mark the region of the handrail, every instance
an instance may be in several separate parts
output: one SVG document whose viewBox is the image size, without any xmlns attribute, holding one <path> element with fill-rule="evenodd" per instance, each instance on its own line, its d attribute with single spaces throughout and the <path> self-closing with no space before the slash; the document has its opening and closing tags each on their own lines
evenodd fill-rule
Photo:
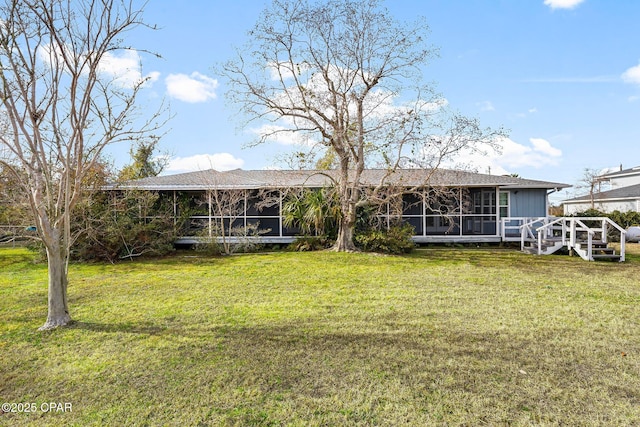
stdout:
<svg viewBox="0 0 640 427">
<path fill-rule="evenodd" d="M 578 232 L 587 232 L 587 259 L 593 261 L 592 245 L 594 236 L 597 232 L 601 233 L 601 238 L 603 243 L 607 243 L 607 226 L 610 225 L 620 232 L 620 261 L 625 261 L 625 249 L 626 231 L 616 223 L 607 217 L 560 217 L 536 228 L 537 235 L 538 254 L 542 254 L 542 237 L 544 232 L 548 233 L 552 230 L 559 224 L 563 225 L 561 237 L 563 246 L 567 245 L 572 249 L 576 248 L 577 244 L 577 236 Z M 522 225 L 522 247 L 524 247 L 524 240 L 528 231 L 531 235 L 531 227 L 538 221 L 534 221 Z M 589 227 L 584 223 L 591 221 L 600 221 L 600 227 Z M 567 232 L 568 234 L 568 243 L 567 240 Z"/>
<path fill-rule="evenodd" d="M 528 234 L 529 239 L 536 239 L 536 237 L 533 233 L 533 226 L 541 222 L 544 224 L 536 228 L 537 236 L 538 250 L 537 252 L 539 256 L 542 252 L 542 230 L 549 230 L 555 224 L 563 220 L 562 218 L 558 218 L 550 222 L 549 221 L 552 217 L 540 217 L 527 223 L 521 225 L 521 250 L 524 250 L 524 244 Z"/>
<path fill-rule="evenodd" d="M 620 232 L 620 254 L 621 258 L 620 259 L 621 261 L 625 261 L 625 253 L 626 237 L 627 231 L 612 220 L 610 218 L 606 217 L 605 218 L 606 222 L 611 225 L 615 228 Z"/>
<path fill-rule="evenodd" d="M 538 228 L 537 231 L 541 230 L 542 229 L 546 229 L 557 223 L 567 219 L 566 217 L 561 217 L 557 218 L 553 221 L 546 224 Z"/>
<path fill-rule="evenodd" d="M 544 223 L 550 219 L 547 217 L 509 217 L 502 220 L 502 235 L 505 236 L 506 228 L 510 228 L 514 229 L 517 228 L 520 230 L 521 246 L 521 250 L 524 250 L 524 243 L 527 238 L 532 239 L 536 238 L 533 231 L 533 227 L 535 224 Z M 515 226 L 506 226 L 506 222 L 514 222 L 522 221 L 522 224 Z"/>
</svg>

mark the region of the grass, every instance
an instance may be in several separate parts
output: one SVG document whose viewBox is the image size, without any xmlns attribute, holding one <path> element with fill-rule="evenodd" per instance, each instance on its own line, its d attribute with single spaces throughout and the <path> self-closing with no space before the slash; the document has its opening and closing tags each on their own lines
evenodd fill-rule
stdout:
<svg viewBox="0 0 640 427">
<path fill-rule="evenodd" d="M 0 413 L 0 425 L 202 425 L 274 426 L 367 425 L 576 425 L 640 425 L 640 248 L 628 244 L 627 263 L 590 263 L 566 256 L 536 257 L 505 249 L 430 248 L 402 258 L 369 254 L 307 253 L 275 253 L 206 258 L 184 256 L 111 265 L 73 264 L 70 273 L 70 303 L 75 325 L 46 333 L 36 331 L 46 318 L 46 269 L 22 249 L 0 249 L 0 402 L 36 403 L 35 413 Z M 42 411 L 49 402 L 72 404 L 71 412 Z"/>
</svg>

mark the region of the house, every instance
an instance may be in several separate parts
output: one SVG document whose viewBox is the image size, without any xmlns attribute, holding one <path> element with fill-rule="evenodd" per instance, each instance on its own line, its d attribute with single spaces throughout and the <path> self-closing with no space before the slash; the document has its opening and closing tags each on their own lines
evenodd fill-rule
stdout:
<svg viewBox="0 0 640 427">
<path fill-rule="evenodd" d="M 563 202 L 564 210 L 564 215 L 570 215 L 588 210 L 593 209 L 606 213 L 610 213 L 614 211 L 627 212 L 631 211 L 640 212 L 640 167 L 636 167 L 622 170 L 622 166 L 619 171 L 612 172 L 601 175 L 597 178 L 599 182 L 608 186 L 607 190 L 570 199 Z"/>
<path fill-rule="evenodd" d="M 401 189 L 400 209 L 389 206 L 377 212 L 382 220 L 398 219 L 413 226 L 415 230 L 413 238 L 417 243 L 438 242 L 499 242 L 509 240 L 520 241 L 520 225 L 547 216 L 549 206 L 548 194 L 570 186 L 560 183 L 532 180 L 509 176 L 498 176 L 455 170 L 402 169 L 392 173 L 378 168 L 363 171 L 362 182 L 364 188 L 373 188 L 383 182 L 390 188 Z M 297 229 L 286 226 L 283 221 L 283 207 L 288 193 L 293 189 L 309 188 L 316 189 L 330 186 L 333 178 L 337 177 L 336 171 L 262 170 L 236 170 L 222 172 L 210 170 L 147 178 L 109 187 L 113 192 L 122 189 L 134 189 L 156 192 L 173 203 L 174 216 L 178 217 L 185 204 L 190 206 L 190 226 L 177 243 L 195 243 L 203 230 L 212 230 L 214 224 L 222 224 L 224 229 L 239 229 L 258 228 L 260 240 L 266 243 L 287 243 L 293 241 L 299 233 Z M 228 198 L 233 193 L 235 200 Z"/>
</svg>

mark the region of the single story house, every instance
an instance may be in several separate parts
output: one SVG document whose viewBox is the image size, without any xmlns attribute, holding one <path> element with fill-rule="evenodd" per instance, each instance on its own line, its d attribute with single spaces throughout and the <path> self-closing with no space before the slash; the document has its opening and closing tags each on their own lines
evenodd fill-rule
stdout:
<svg viewBox="0 0 640 427">
<path fill-rule="evenodd" d="M 560 183 L 525 179 L 517 177 L 482 174 L 457 170 L 402 169 L 389 174 L 386 170 L 370 169 L 362 173 L 362 188 L 372 188 L 382 182 L 400 191 L 402 201 L 400 211 L 391 209 L 379 211 L 382 217 L 398 219 L 412 225 L 415 230 L 414 241 L 419 243 L 436 242 L 498 242 L 508 240 L 520 241 L 519 226 L 532 220 L 548 217 L 548 194 L 570 186 Z M 337 171 L 285 170 L 237 170 L 225 171 L 208 170 L 147 178 L 110 186 L 109 190 L 133 189 L 157 192 L 174 202 L 174 215 L 179 216 L 180 203 L 186 196 L 191 202 L 191 230 L 187 230 L 178 243 L 192 243 L 197 241 L 197 229 L 211 228 L 212 223 L 232 224 L 236 227 L 257 227 L 260 231 L 259 238 L 266 243 L 286 243 L 294 240 L 299 230 L 285 226 L 283 219 L 283 205 L 290 190 L 305 188 L 317 189 L 330 186 L 333 178 L 337 177 Z M 236 196 L 234 203 L 220 197 L 225 192 Z M 221 209 L 222 204 L 233 205 L 237 211 L 232 212 Z"/>
<path fill-rule="evenodd" d="M 593 209 L 606 213 L 610 213 L 614 211 L 627 212 L 633 211 L 640 212 L 640 167 L 636 167 L 622 170 L 622 166 L 619 171 L 612 172 L 601 175 L 597 177 L 598 181 L 606 186 L 606 190 L 563 201 L 564 211 L 564 215 L 570 215 L 588 210 Z"/>
</svg>

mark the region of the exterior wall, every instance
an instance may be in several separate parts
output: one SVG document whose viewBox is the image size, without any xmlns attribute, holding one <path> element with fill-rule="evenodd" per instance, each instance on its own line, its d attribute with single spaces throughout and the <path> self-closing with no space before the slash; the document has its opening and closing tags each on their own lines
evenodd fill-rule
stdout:
<svg viewBox="0 0 640 427">
<path fill-rule="evenodd" d="M 578 213 L 583 212 L 586 210 L 590 209 L 590 203 L 566 203 L 566 201 L 563 205 L 563 209 L 564 215 L 572 215 Z"/>
<path fill-rule="evenodd" d="M 520 226 L 542 217 L 547 217 L 548 209 L 547 189 L 520 189 L 516 190 L 500 191 L 508 193 L 508 209 L 502 208 L 501 216 L 502 228 L 500 234 L 503 239 L 511 241 L 519 241 L 521 237 L 521 231 Z"/>
<path fill-rule="evenodd" d="M 628 186 L 640 184 L 640 170 L 639 173 L 635 175 L 626 176 L 618 177 L 613 178 L 610 180 L 611 188 L 614 189 L 620 188 Z"/>
<path fill-rule="evenodd" d="M 519 190 L 511 190 L 509 205 L 510 211 L 509 216 L 514 217 L 547 217 L 547 189 L 521 189 Z"/>
<path fill-rule="evenodd" d="M 640 199 L 635 200 L 625 200 L 602 202 L 595 201 L 594 205 L 594 209 L 606 213 L 610 213 L 617 210 L 621 212 L 640 211 Z M 583 203 L 564 203 L 564 215 L 570 215 L 583 212 L 592 208 L 590 202 L 585 202 Z"/>
</svg>

